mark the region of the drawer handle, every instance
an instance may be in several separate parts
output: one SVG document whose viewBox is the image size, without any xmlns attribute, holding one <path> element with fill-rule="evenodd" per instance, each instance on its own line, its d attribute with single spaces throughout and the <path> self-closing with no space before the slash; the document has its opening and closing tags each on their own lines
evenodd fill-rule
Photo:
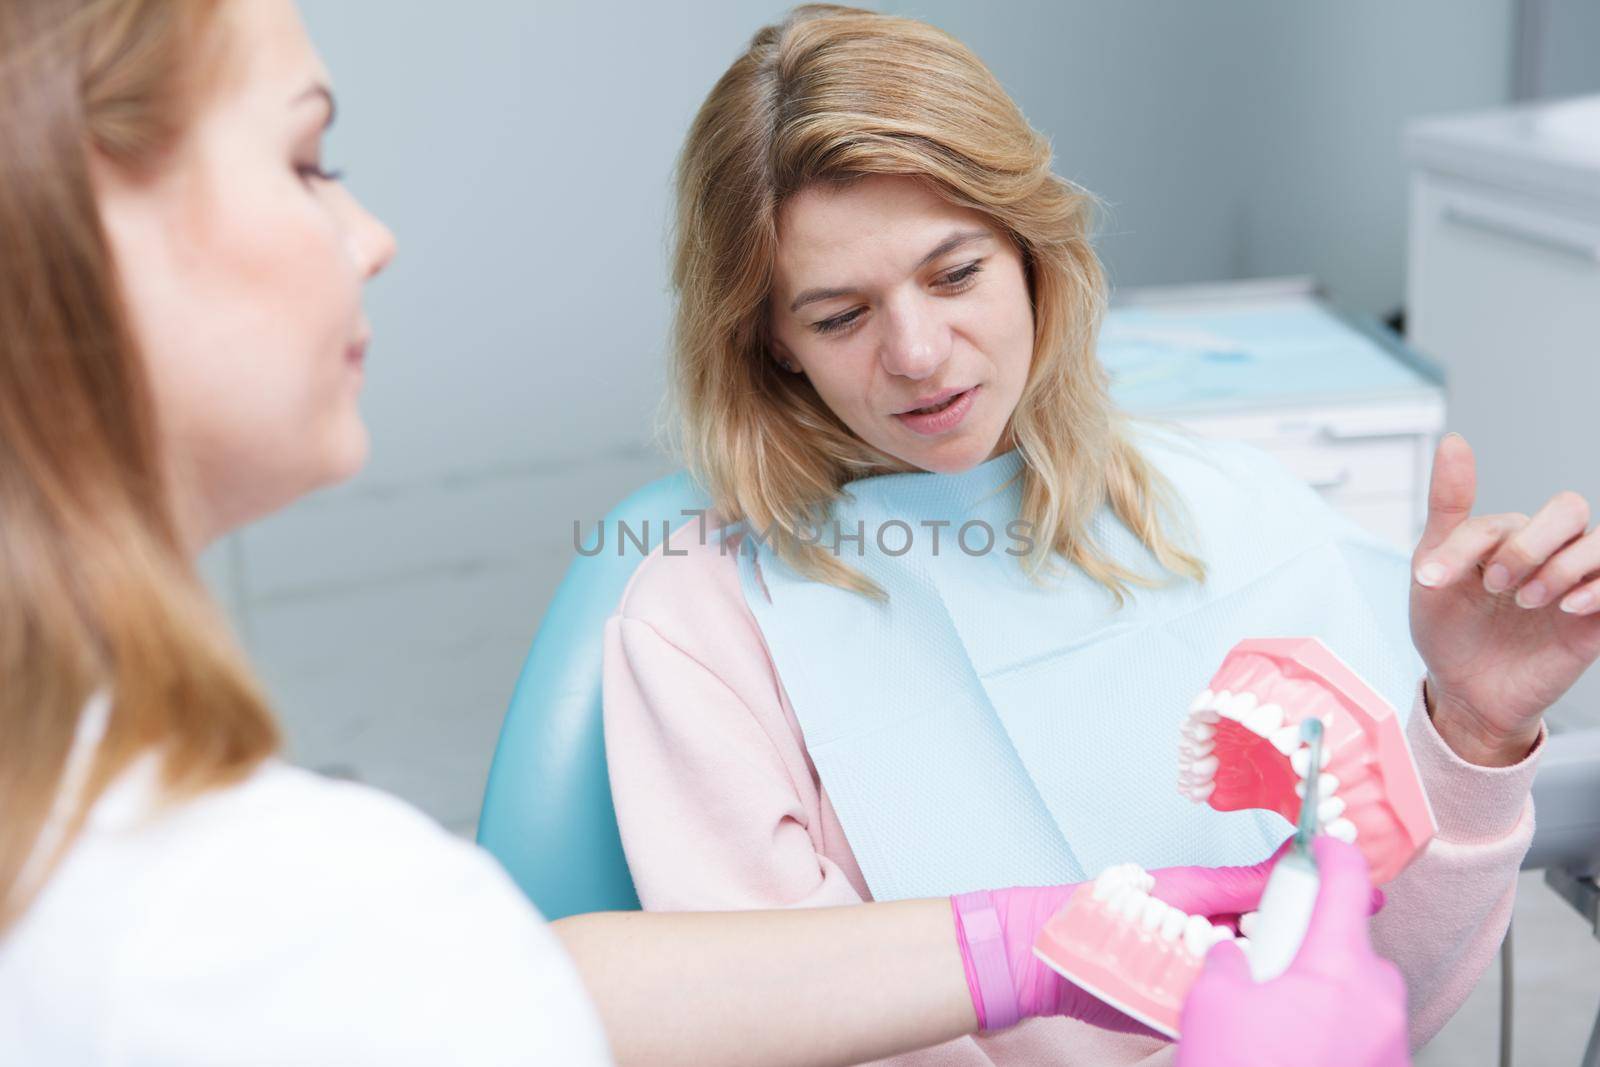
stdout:
<svg viewBox="0 0 1600 1067">
<path fill-rule="evenodd" d="M 1566 232 L 1558 225 L 1513 212 L 1492 208 L 1486 204 L 1465 205 L 1454 203 L 1447 206 L 1444 215 L 1447 220 L 1458 225 L 1499 236 L 1511 238 L 1600 264 L 1600 241 Z"/>
<path fill-rule="evenodd" d="M 1352 471 L 1347 467 L 1342 467 L 1330 473 L 1320 473 L 1306 478 L 1306 482 L 1311 488 L 1321 491 L 1337 489 L 1343 487 L 1350 481 Z"/>
<path fill-rule="evenodd" d="M 1408 420 L 1405 426 L 1383 426 L 1351 430 L 1328 426 L 1321 427 L 1315 436 L 1321 441 L 1331 443 L 1392 441 L 1397 440 L 1426 440 L 1436 431 L 1419 427 L 1416 420 Z"/>
</svg>

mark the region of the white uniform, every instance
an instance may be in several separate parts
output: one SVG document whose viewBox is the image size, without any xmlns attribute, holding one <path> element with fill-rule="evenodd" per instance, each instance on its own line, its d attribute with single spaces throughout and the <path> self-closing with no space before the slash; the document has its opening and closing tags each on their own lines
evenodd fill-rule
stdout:
<svg viewBox="0 0 1600 1067">
<path fill-rule="evenodd" d="M 489 854 L 450 835 L 401 801 L 367 787 L 332 781 L 272 760 L 241 784 L 156 812 L 155 763 L 147 758 L 112 786 L 93 808 L 89 824 L 18 924 L 0 939 L 0 1064 L 22 1067 L 89 1064 L 125 1067 L 242 1064 L 599 1065 L 610 1061 L 598 1018 L 568 957 L 546 924 Z"/>
</svg>

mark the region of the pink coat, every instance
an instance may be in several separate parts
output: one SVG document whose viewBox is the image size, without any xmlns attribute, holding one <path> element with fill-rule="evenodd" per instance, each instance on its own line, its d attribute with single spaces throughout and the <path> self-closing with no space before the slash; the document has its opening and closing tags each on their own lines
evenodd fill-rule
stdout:
<svg viewBox="0 0 1600 1067">
<path fill-rule="evenodd" d="M 673 534 L 671 558 L 657 550 L 639 566 L 606 630 L 604 677 L 605 735 L 613 794 L 625 852 L 643 905 L 649 910 L 724 910 L 849 904 L 872 899 L 845 834 L 807 753 L 802 732 L 743 594 L 735 560 L 686 530 Z M 1465 764 L 1440 740 L 1421 704 L 1420 684 L 1407 732 L 1441 830 L 1426 852 L 1387 888 L 1387 905 L 1373 923 L 1375 947 L 1398 964 L 1407 978 L 1414 1047 L 1431 1038 L 1463 1001 L 1496 952 L 1512 911 L 1516 873 L 1534 832 L 1530 789 L 1538 751 L 1511 768 L 1491 769 Z M 1172 1049 L 1157 1039 L 1107 1033 L 1067 1019 L 1040 1019 L 994 1035 L 964 1038 L 885 1062 L 901 1067 L 968 1067 L 1055 1063 L 1093 1065 L 1168 1063 Z"/>
</svg>

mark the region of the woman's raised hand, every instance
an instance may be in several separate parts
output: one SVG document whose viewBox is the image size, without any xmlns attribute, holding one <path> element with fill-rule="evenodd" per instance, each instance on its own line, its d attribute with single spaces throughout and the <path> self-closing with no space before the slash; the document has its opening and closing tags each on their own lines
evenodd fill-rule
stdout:
<svg viewBox="0 0 1600 1067">
<path fill-rule="evenodd" d="M 1410 617 L 1412 638 L 1427 667 L 1428 704 L 1437 731 L 1459 756 L 1473 763 L 1499 767 L 1521 761 L 1538 738 L 1542 715 L 1600 654 L 1600 531 L 1588 529 L 1590 506 L 1574 492 L 1558 493 L 1531 516 L 1515 513 L 1472 516 L 1476 485 L 1474 454 L 1464 439 L 1453 433 L 1441 441 L 1434 459 L 1426 527 L 1413 557 Z"/>
</svg>

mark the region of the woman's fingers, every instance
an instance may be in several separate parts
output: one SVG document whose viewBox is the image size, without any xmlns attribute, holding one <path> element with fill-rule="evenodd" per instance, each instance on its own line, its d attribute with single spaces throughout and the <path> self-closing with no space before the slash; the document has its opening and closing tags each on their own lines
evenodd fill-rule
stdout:
<svg viewBox="0 0 1600 1067">
<path fill-rule="evenodd" d="M 1515 593 L 1516 603 L 1530 610 L 1561 601 L 1562 610 L 1572 614 L 1600 613 L 1600 529 L 1586 533 L 1591 511 L 1586 500 L 1575 492 L 1563 492 L 1551 498 L 1533 517 L 1512 513 L 1475 517 L 1457 524 L 1439 545 L 1419 554 L 1415 566 L 1415 579 L 1425 587 L 1443 587 L 1481 572 L 1484 588 L 1492 594 Z"/>
<path fill-rule="evenodd" d="M 1419 555 L 1414 568 L 1415 579 L 1424 587 L 1437 588 L 1451 584 L 1469 574 L 1476 577 L 1479 564 L 1508 538 L 1524 528 L 1530 520 L 1518 512 L 1475 517 L 1456 525 L 1440 544 Z"/>
<path fill-rule="evenodd" d="M 1533 577 L 1567 547 L 1582 538 L 1588 525 L 1590 512 L 1587 502 L 1581 495 L 1569 491 L 1555 495 L 1520 529 L 1508 536 L 1486 563 L 1483 581 L 1486 590 L 1494 594 L 1517 589 L 1517 602 L 1524 607 L 1538 607 L 1563 594 L 1581 579 L 1592 567 L 1568 575 L 1571 564 L 1567 564 L 1553 577 L 1566 583 L 1556 591 L 1542 576 Z"/>
<path fill-rule="evenodd" d="M 1582 592 L 1582 588 L 1600 569 L 1600 528 L 1569 543 L 1548 560 L 1517 590 L 1516 601 L 1522 607 L 1532 609 L 1561 600 L 1563 609 L 1576 614 L 1584 614 L 1581 603 L 1567 603 Z"/>
<path fill-rule="evenodd" d="M 1570 591 L 1560 602 L 1560 607 L 1563 612 L 1574 615 L 1587 616 L 1600 610 L 1600 577 L 1585 582 Z"/>
<path fill-rule="evenodd" d="M 1453 432 L 1444 436 L 1437 447 L 1431 471 L 1426 522 L 1419 546 L 1423 552 L 1429 552 L 1444 542 L 1459 526 L 1470 518 L 1476 494 L 1475 458 L 1470 447 L 1460 434 Z"/>
</svg>

